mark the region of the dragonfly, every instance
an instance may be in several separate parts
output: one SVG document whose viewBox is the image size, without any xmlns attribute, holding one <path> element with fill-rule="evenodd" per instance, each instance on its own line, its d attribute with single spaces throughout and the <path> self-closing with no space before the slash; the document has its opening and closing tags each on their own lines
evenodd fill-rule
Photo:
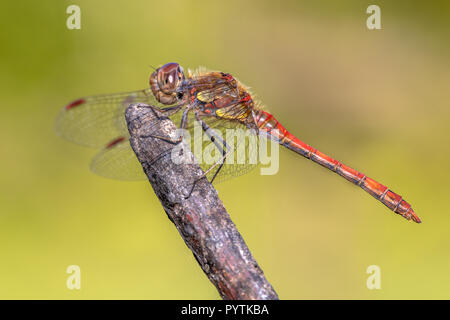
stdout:
<svg viewBox="0 0 450 320">
<path fill-rule="evenodd" d="M 259 165 L 251 162 L 239 163 L 227 161 L 232 149 L 236 149 L 238 144 L 231 144 L 224 139 L 224 132 L 229 129 L 247 129 L 261 137 L 272 141 L 326 168 L 361 188 L 394 212 L 409 220 L 420 223 L 421 221 L 408 202 L 389 188 L 360 172 L 338 161 L 305 143 L 288 131 L 271 113 L 267 112 L 260 102 L 253 99 L 249 89 L 229 73 L 208 70 L 201 68 L 195 71 L 186 71 L 177 63 L 171 62 L 156 69 L 151 74 L 148 87 L 141 90 L 130 92 L 90 96 L 75 100 L 64 107 L 57 118 L 55 127 L 58 134 L 69 141 L 101 150 L 91 161 L 91 170 L 95 173 L 110 178 L 122 180 L 141 180 L 146 178 L 142 168 L 129 144 L 129 135 L 125 118 L 125 110 L 131 103 L 144 103 L 161 111 L 172 120 L 179 124 L 179 128 L 192 132 L 196 126 L 201 128 L 214 146 L 216 152 L 220 155 L 215 163 L 200 164 L 211 183 L 247 173 Z M 244 141 L 244 148 L 249 154 L 254 152 L 254 145 Z M 207 139 L 203 139 L 200 143 L 205 144 Z"/>
</svg>

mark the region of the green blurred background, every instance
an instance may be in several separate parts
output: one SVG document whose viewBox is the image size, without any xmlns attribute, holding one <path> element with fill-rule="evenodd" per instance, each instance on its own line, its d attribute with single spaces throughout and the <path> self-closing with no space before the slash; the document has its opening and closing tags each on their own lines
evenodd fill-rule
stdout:
<svg viewBox="0 0 450 320">
<path fill-rule="evenodd" d="M 280 154 L 280 171 L 275 176 L 260 176 L 257 172 L 216 185 L 221 198 L 264 272 L 282 299 L 379 299 L 450 298 L 449 170 L 450 98 L 450 10 L 448 1 L 286 1 L 282 3 L 267 1 L 2 1 L 0 13 L 1 160 L 0 173 L 0 298 L 49 299 L 113 298 L 136 299 L 216 299 L 220 298 L 167 217 L 148 183 L 112 181 L 93 175 L 87 167 L 95 151 L 70 144 L 54 134 L 53 122 L 63 105 L 76 98 L 86 95 L 145 89 L 153 66 L 175 61 L 190 69 L 202 66 L 231 73 L 250 86 L 271 112 L 300 139 L 389 186 L 407 199 L 424 222 L 419 226 L 394 214 L 363 191 L 321 167 L 286 150 Z M 72 3 L 81 6 L 82 30 L 66 29 L 66 7 Z M 380 5 L 382 30 L 366 29 L 366 9 L 371 3 Z M 80 265 L 82 279 L 81 290 L 66 289 L 67 265 Z M 381 269 L 381 290 L 366 289 L 366 267 L 377 264 Z"/>
</svg>

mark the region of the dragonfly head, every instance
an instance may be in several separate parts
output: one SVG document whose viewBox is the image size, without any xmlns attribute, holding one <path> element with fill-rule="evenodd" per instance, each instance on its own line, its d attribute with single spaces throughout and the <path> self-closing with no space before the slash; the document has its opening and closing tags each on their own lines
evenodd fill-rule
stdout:
<svg viewBox="0 0 450 320">
<path fill-rule="evenodd" d="M 180 95 L 179 89 L 185 78 L 183 68 L 177 63 L 168 63 L 159 68 L 154 72 L 152 74 L 150 78 L 150 83 L 151 89 L 155 97 L 160 103 L 165 104 L 173 104 L 182 98 L 182 94 Z"/>
</svg>

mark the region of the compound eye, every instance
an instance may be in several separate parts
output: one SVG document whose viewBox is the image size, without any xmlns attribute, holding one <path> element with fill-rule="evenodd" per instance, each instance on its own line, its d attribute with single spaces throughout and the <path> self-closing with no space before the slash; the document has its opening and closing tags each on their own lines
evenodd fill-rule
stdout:
<svg viewBox="0 0 450 320">
<path fill-rule="evenodd" d="M 158 84 L 161 90 L 166 93 L 169 94 L 173 93 L 176 90 L 179 83 L 182 79 L 183 75 L 180 71 L 180 66 L 176 63 L 170 63 L 165 65 L 158 70 Z"/>
<path fill-rule="evenodd" d="M 168 74 L 165 79 L 165 84 L 168 85 L 172 85 L 174 82 L 174 76 L 172 74 Z"/>
</svg>

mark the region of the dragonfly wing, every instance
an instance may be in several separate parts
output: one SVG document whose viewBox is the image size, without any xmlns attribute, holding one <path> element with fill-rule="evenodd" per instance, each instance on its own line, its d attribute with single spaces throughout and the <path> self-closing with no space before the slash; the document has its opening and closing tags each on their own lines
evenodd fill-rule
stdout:
<svg viewBox="0 0 450 320">
<path fill-rule="evenodd" d="M 211 121 L 210 126 L 214 130 L 219 131 L 224 138 L 226 144 L 234 151 L 225 158 L 225 162 L 214 181 L 221 182 L 230 178 L 240 176 L 250 172 L 259 166 L 257 154 L 258 146 L 258 137 L 255 132 L 250 130 L 245 126 L 238 122 L 231 122 L 226 126 L 220 123 L 223 121 Z M 218 166 L 209 172 L 208 176 L 212 178 L 218 168 Z"/>
<path fill-rule="evenodd" d="M 113 140 L 102 150 L 94 157 L 91 163 L 91 171 L 104 177 L 119 180 L 136 181 L 141 180 L 145 180 L 146 176 L 143 169 L 130 145 L 128 137 L 121 136 Z"/>
<path fill-rule="evenodd" d="M 75 101 L 63 108 L 56 120 L 55 128 L 58 134 L 69 141 L 82 145 L 92 147 L 99 148 L 103 147 L 118 136 L 128 137 L 128 133 L 124 113 L 125 109 L 132 103 L 136 103 L 140 102 L 161 107 L 154 97 L 150 89 L 145 89 L 139 91 L 106 95 L 100 95 L 83 98 Z"/>
<path fill-rule="evenodd" d="M 237 121 L 231 121 L 227 119 L 220 119 L 213 117 L 202 117 L 202 119 L 215 134 L 225 141 L 229 148 L 233 149 L 232 153 L 228 154 L 223 165 L 214 180 L 215 184 L 221 182 L 230 178 L 239 176 L 247 173 L 259 166 L 257 155 L 258 137 L 244 125 Z M 219 161 L 223 155 L 222 150 L 217 147 L 210 139 L 202 129 L 201 124 L 196 121 L 194 115 L 191 113 L 188 120 L 188 129 L 190 137 L 189 146 L 203 171 L 207 171 Z M 211 181 L 216 172 L 220 168 L 218 164 L 207 173 L 207 178 Z M 221 146 L 220 139 L 215 139 Z"/>
<path fill-rule="evenodd" d="M 231 178 L 245 174 L 258 167 L 257 159 L 252 160 L 252 155 L 256 155 L 257 137 L 254 135 L 242 125 L 236 122 L 225 121 L 218 121 L 212 117 L 203 119 L 217 135 L 223 137 L 226 142 L 233 150 L 233 154 L 228 156 L 228 161 L 226 160 L 219 173 L 214 180 L 215 184 Z M 132 181 L 147 180 L 144 171 L 129 143 L 129 136 L 120 136 L 108 143 L 93 159 L 91 163 L 91 171 L 106 178 L 121 180 Z M 190 140 L 184 140 L 188 145 L 195 156 L 203 171 L 210 169 L 222 156 L 222 152 L 214 144 L 203 131 L 200 124 L 195 119 L 191 113 L 188 120 L 188 131 L 190 136 Z M 217 166 L 208 172 L 207 177 L 210 181 L 219 167 Z M 172 120 L 176 123 L 180 116 L 176 115 Z M 195 146 L 201 146 L 201 149 Z"/>
</svg>

